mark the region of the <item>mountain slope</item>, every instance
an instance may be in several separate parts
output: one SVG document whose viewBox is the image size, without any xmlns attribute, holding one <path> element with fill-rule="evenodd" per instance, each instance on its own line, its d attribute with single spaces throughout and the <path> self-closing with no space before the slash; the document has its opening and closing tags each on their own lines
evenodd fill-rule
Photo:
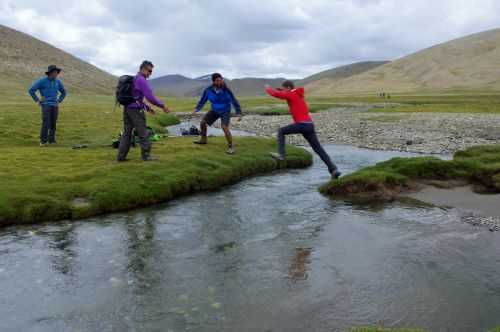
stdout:
<svg viewBox="0 0 500 332">
<path fill-rule="evenodd" d="M 26 34 L 4 26 L 0 25 L 0 88 L 5 89 L 20 89 L 27 90 L 28 86 L 36 79 L 44 75 L 48 65 L 55 64 L 64 69 L 61 76 L 67 89 L 74 93 L 76 91 L 84 93 L 112 93 L 116 83 L 116 78 L 102 70 L 73 56 L 68 53 Z"/>
<path fill-rule="evenodd" d="M 436 92 L 450 90 L 500 90 L 500 28 L 472 35 L 440 44 L 381 66 L 367 72 L 337 81 L 331 82 L 318 81 L 310 83 L 307 88 L 317 95 L 329 95 L 335 93 L 356 93 L 403 92 L 430 91 Z"/>
<path fill-rule="evenodd" d="M 210 84 L 210 80 L 194 79 L 189 78 L 181 75 L 173 74 L 175 75 L 167 75 L 152 79 L 149 80 L 151 86 L 155 91 L 157 93 L 166 96 L 191 97 L 195 95 L 197 91 Z"/>
<path fill-rule="evenodd" d="M 324 82 L 328 82 L 326 80 L 338 80 L 350 77 L 370 70 L 385 64 L 390 61 L 367 61 L 365 62 L 360 62 L 342 66 L 323 71 L 305 78 L 299 82 L 302 85 L 306 85 L 313 82 L 321 80 L 325 80 Z"/>
</svg>

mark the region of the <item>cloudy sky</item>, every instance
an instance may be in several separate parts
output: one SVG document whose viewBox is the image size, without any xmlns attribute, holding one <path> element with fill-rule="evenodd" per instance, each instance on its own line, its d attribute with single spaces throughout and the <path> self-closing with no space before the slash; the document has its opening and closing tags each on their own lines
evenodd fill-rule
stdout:
<svg viewBox="0 0 500 332">
<path fill-rule="evenodd" d="M 115 74 L 135 72 L 138 63 L 145 58 L 155 62 L 155 75 L 178 73 L 192 77 L 219 70 L 229 77 L 256 76 L 282 76 L 292 78 L 302 77 L 324 69 L 359 61 L 393 59 L 432 45 L 465 35 L 489 29 L 500 27 L 500 2 L 496 0 L 314 0 L 165 0 L 147 1 L 117 0 L 66 0 L 62 1 L 16 0 L 0 0 L 0 23 L 33 35 Z"/>
</svg>

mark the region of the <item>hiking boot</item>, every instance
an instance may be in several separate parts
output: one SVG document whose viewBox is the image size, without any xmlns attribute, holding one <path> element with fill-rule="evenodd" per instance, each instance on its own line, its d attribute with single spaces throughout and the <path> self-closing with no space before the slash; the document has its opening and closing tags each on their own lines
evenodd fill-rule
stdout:
<svg viewBox="0 0 500 332">
<path fill-rule="evenodd" d="M 202 137 L 199 141 L 195 141 L 192 143 L 196 144 L 201 145 L 206 145 L 207 143 L 207 139 L 206 137 Z"/>
<path fill-rule="evenodd" d="M 331 175 L 333 179 L 337 179 L 343 174 L 337 170 L 334 170 L 331 174 Z"/>
<path fill-rule="evenodd" d="M 235 149 L 234 148 L 230 146 L 226 152 L 227 154 L 232 155 L 236 153 Z"/>
<path fill-rule="evenodd" d="M 159 159 L 153 156 L 145 156 L 147 157 L 143 157 L 142 159 L 145 163 L 146 162 L 158 161 Z"/>
<path fill-rule="evenodd" d="M 270 154 L 272 158 L 273 157 L 275 159 L 280 161 L 284 161 L 286 159 L 278 153 L 271 152 Z"/>
</svg>

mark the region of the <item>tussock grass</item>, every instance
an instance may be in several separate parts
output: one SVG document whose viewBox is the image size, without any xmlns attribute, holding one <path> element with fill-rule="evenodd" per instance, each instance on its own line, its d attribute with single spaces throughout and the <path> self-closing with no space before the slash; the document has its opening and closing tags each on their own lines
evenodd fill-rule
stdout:
<svg viewBox="0 0 500 332">
<path fill-rule="evenodd" d="M 402 158 L 396 158 L 379 163 L 374 166 L 361 169 L 338 180 L 334 180 L 320 187 L 321 192 L 328 195 L 343 196 L 386 198 L 392 198 L 399 193 L 402 189 L 410 186 L 412 181 L 427 180 L 464 180 L 477 185 L 489 192 L 500 192 L 500 144 L 490 146 L 478 146 L 463 151 L 457 152 L 452 160 L 444 160 L 434 157 Z"/>
</svg>

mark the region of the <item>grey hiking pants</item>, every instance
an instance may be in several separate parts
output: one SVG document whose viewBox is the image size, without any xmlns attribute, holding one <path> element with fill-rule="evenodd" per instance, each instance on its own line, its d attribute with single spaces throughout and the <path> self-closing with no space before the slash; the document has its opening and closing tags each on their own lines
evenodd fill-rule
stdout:
<svg viewBox="0 0 500 332">
<path fill-rule="evenodd" d="M 319 155 L 322 160 L 327 166 L 330 173 L 331 173 L 337 169 L 336 165 L 332 162 L 329 156 L 323 148 L 320 143 L 317 137 L 315 130 L 314 124 L 311 122 L 302 122 L 293 124 L 280 128 L 278 132 L 278 136 L 279 154 L 285 158 L 285 136 L 292 134 L 302 134 L 303 136 L 308 142 L 315 153 Z"/>
<path fill-rule="evenodd" d="M 144 110 L 134 109 L 125 107 L 123 112 L 123 116 L 124 128 L 122 137 L 120 141 L 117 160 L 125 160 L 128 154 L 132 140 L 133 129 L 135 128 L 138 136 L 139 136 L 139 141 L 141 148 L 141 155 L 142 159 L 146 158 L 150 155 L 151 147 L 151 143 L 148 137 L 149 136 L 146 123 L 146 116 Z"/>
<path fill-rule="evenodd" d="M 41 108 L 42 119 L 42 123 L 40 133 L 40 143 L 56 143 L 56 127 L 58 116 L 58 107 L 56 106 L 42 105 Z"/>
</svg>

